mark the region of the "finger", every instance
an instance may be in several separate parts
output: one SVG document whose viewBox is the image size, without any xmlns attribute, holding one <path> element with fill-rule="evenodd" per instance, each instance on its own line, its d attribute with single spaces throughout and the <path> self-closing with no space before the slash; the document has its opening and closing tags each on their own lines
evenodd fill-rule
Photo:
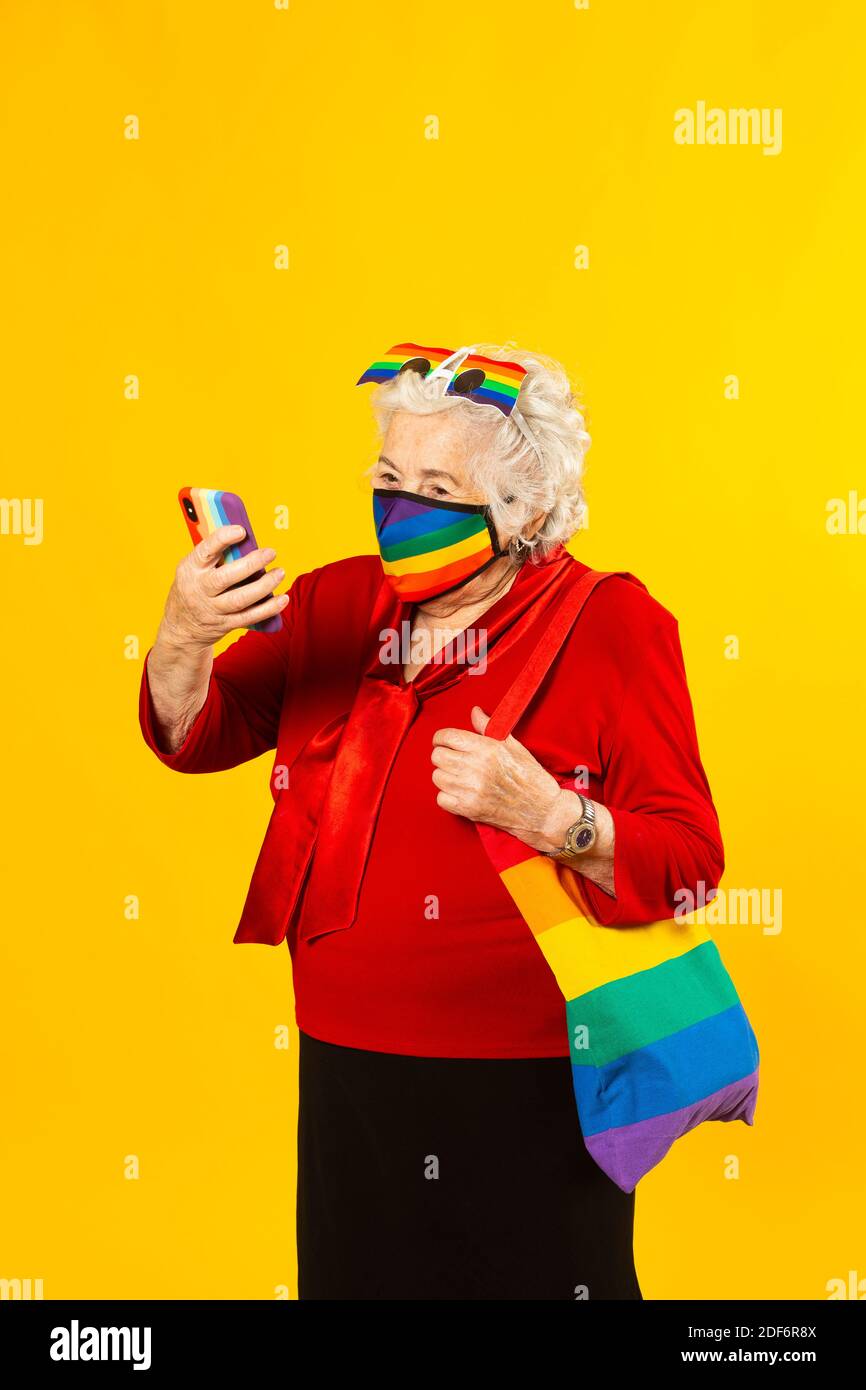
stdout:
<svg viewBox="0 0 866 1390">
<path fill-rule="evenodd" d="M 210 578 L 213 593 L 220 593 L 265 568 L 276 557 L 276 552 L 271 548 L 253 550 L 250 554 L 229 562 L 214 569 Z"/>
<path fill-rule="evenodd" d="M 470 715 L 473 728 L 479 735 L 485 735 L 491 716 L 487 715 L 480 706 L 473 706 Z M 512 734 L 508 734 L 501 742 L 512 751 L 525 748 Z"/>
<path fill-rule="evenodd" d="M 453 728 L 443 728 L 434 733 L 432 742 L 434 746 L 446 746 L 461 750 L 468 751 L 479 743 L 480 739 L 479 735 L 468 730 Z"/>
<path fill-rule="evenodd" d="M 460 802 L 458 798 L 444 791 L 440 791 L 437 795 L 436 799 L 437 803 L 441 808 L 453 813 L 459 813 Z"/>
<path fill-rule="evenodd" d="M 484 735 L 490 718 L 479 706 L 473 706 L 470 716 L 473 728 L 479 735 Z"/>
<path fill-rule="evenodd" d="M 457 794 L 464 789 L 458 778 L 456 778 L 449 771 L 436 768 L 432 774 L 432 780 L 435 786 L 453 794 Z"/>
<path fill-rule="evenodd" d="M 438 767 L 455 770 L 462 766 L 466 757 L 465 753 L 449 747 L 442 745 L 433 748 L 431 755 L 431 761 Z"/>
<path fill-rule="evenodd" d="M 197 564 L 203 567 L 207 567 L 217 562 L 226 548 L 230 545 L 239 543 L 246 535 L 245 529 L 238 524 L 228 526 L 221 526 L 207 536 L 194 547 L 192 554 Z"/>
<path fill-rule="evenodd" d="M 289 602 L 289 594 L 275 595 L 266 601 L 258 604 L 239 613 L 225 617 L 226 631 L 230 631 L 237 627 L 250 627 L 281 612 Z"/>
<path fill-rule="evenodd" d="M 214 601 L 219 611 L 226 613 L 238 613 L 258 602 L 266 599 L 281 582 L 285 576 L 280 568 L 265 572 L 260 579 L 246 583 L 235 589 L 229 590 L 217 596 Z"/>
</svg>

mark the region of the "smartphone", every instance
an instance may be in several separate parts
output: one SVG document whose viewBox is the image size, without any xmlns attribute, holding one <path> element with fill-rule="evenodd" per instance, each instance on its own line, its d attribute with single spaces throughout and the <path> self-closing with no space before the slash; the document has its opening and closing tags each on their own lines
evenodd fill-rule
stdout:
<svg viewBox="0 0 866 1390">
<path fill-rule="evenodd" d="M 246 535 L 240 543 L 227 547 L 220 563 L 230 562 L 246 555 L 258 547 L 243 501 L 237 494 L 225 491 L 186 487 L 179 491 L 178 498 L 188 529 L 195 545 L 223 525 L 239 525 L 244 527 Z M 276 632 L 282 629 L 282 616 L 278 614 L 251 626 L 253 631 Z M 261 570 L 240 583 L 245 584 L 258 579 L 265 571 Z"/>
</svg>

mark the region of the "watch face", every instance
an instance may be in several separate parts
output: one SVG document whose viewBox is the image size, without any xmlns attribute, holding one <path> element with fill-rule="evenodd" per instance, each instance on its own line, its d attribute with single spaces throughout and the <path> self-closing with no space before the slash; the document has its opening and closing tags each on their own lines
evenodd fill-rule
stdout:
<svg viewBox="0 0 866 1390">
<path fill-rule="evenodd" d="M 591 847 L 595 841 L 596 833 L 594 826 L 587 824 L 579 824 L 577 828 L 571 827 L 566 836 L 566 843 L 567 849 L 570 853 L 577 854 L 584 852 Z"/>
</svg>

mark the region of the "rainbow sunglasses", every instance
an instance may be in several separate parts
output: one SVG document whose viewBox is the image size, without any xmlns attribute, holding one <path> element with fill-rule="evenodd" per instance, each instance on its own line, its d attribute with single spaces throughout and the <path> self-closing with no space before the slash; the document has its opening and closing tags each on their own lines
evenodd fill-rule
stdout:
<svg viewBox="0 0 866 1390">
<path fill-rule="evenodd" d="M 445 394 L 461 396 L 478 404 L 494 406 L 507 416 L 512 414 L 527 369 L 517 363 L 490 359 L 465 346 L 456 350 L 426 347 L 411 343 L 403 343 L 394 346 L 381 358 L 368 367 L 356 384 L 387 381 L 405 370 L 415 370 L 425 378 L 450 377 Z"/>
</svg>

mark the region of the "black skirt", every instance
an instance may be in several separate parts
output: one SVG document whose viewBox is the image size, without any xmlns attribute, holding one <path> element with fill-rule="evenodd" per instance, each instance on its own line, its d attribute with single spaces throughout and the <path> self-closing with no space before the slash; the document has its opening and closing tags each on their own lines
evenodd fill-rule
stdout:
<svg viewBox="0 0 866 1390">
<path fill-rule="evenodd" d="M 624 1194 L 589 1157 L 580 1132 L 568 1058 L 514 1059 L 443 1059 L 379 1053 L 326 1043 L 300 1034 L 297 1223 L 300 1300 L 642 1299 L 633 1261 L 634 1193 Z"/>
</svg>

